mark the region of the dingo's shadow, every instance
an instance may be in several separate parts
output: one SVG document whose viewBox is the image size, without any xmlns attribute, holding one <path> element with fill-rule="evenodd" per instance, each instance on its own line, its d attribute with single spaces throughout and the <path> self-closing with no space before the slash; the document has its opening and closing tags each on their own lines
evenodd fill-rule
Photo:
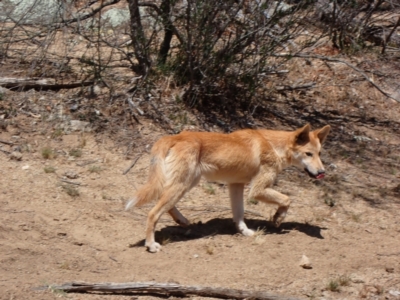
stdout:
<svg viewBox="0 0 400 300">
<path fill-rule="evenodd" d="M 231 218 L 215 218 L 204 223 L 198 222 L 187 227 L 173 226 L 168 226 L 163 228 L 155 233 L 156 240 L 162 244 L 199 239 L 215 235 L 233 235 L 238 234 L 234 223 Z M 275 228 L 270 221 L 255 219 L 246 219 L 246 223 L 250 229 L 257 230 L 263 230 L 266 235 L 271 234 L 286 234 L 292 231 L 296 230 L 314 238 L 320 239 L 324 239 L 320 231 L 327 229 L 319 226 L 295 222 L 283 222 L 279 228 Z M 144 240 L 140 240 L 132 246 L 144 246 Z"/>
</svg>

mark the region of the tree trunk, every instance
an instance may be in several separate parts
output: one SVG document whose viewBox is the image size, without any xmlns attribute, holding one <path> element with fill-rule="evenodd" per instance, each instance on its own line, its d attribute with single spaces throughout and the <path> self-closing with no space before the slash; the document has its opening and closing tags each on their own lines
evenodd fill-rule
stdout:
<svg viewBox="0 0 400 300">
<path fill-rule="evenodd" d="M 162 65 L 166 63 L 167 56 L 170 49 L 170 45 L 173 35 L 172 23 L 170 19 L 170 16 L 171 4 L 170 0 L 163 0 L 161 4 L 160 9 L 162 13 L 162 17 L 164 29 L 164 38 L 162 43 L 160 49 L 158 57 L 158 65 Z"/>
<path fill-rule="evenodd" d="M 138 62 L 138 73 L 143 74 L 143 75 L 147 73 L 149 69 L 151 64 L 146 46 L 146 40 L 141 21 L 141 18 L 139 10 L 139 5 L 138 0 L 128 0 L 129 6 L 130 15 L 131 37 L 134 50 L 135 57 Z"/>
</svg>

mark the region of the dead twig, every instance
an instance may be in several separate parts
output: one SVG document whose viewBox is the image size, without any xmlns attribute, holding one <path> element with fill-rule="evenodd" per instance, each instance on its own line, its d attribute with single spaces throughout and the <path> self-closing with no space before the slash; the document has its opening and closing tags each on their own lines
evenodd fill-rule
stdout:
<svg viewBox="0 0 400 300">
<path fill-rule="evenodd" d="M 277 85 L 276 90 L 280 92 L 282 91 L 289 90 L 294 91 L 292 90 L 308 89 L 312 88 L 316 86 L 316 83 L 312 82 L 309 83 L 300 85 L 288 86 L 278 86 Z"/>
<path fill-rule="evenodd" d="M 0 148 L 0 151 L 8 155 L 12 154 L 11 153 L 11 152 L 4 150 Z"/>
<path fill-rule="evenodd" d="M 88 19 L 94 16 L 104 8 L 111 5 L 116 4 L 121 1 L 119 0 L 112 0 L 108 1 L 101 1 L 101 5 L 94 9 L 91 9 L 91 12 L 88 13 L 83 15 L 79 15 L 79 16 L 68 20 L 64 20 L 58 24 L 57 23 L 54 27 L 55 29 L 63 27 L 64 25 L 68 25 L 72 23 L 80 22 L 84 20 Z"/>
<path fill-rule="evenodd" d="M 50 289 L 54 290 L 58 290 L 66 292 L 77 292 L 81 293 L 100 292 L 116 294 L 149 294 L 185 297 L 196 295 L 197 296 L 227 299 L 249 299 L 272 300 L 294 300 L 298 298 L 274 295 L 261 291 L 250 291 L 226 288 L 222 288 L 195 286 L 187 286 L 174 283 L 139 282 L 121 283 L 95 283 L 74 282 L 56 286 L 47 286 L 38 288 L 38 290 Z"/>
<path fill-rule="evenodd" d="M 140 158 L 141 158 L 142 154 L 140 154 L 131 164 L 123 173 L 123 175 L 126 175 L 133 167 Z"/>
<path fill-rule="evenodd" d="M 9 145 L 13 145 L 13 143 L 11 142 L 6 141 L 2 140 L 0 140 L 0 144 L 1 143 Z"/>
<path fill-rule="evenodd" d="M 75 185 L 81 186 L 83 184 L 76 182 L 74 182 L 63 179 L 61 179 L 62 182 L 70 184 Z"/>
<path fill-rule="evenodd" d="M 81 167 L 91 164 L 98 162 L 100 160 L 89 160 L 91 161 L 77 162 L 76 165 Z"/>
</svg>

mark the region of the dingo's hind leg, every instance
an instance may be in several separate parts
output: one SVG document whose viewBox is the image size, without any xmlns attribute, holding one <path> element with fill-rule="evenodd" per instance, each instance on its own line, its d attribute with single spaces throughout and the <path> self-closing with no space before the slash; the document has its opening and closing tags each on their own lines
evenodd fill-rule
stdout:
<svg viewBox="0 0 400 300">
<path fill-rule="evenodd" d="M 155 241 L 155 228 L 159 219 L 163 213 L 168 212 L 174 219 L 178 223 L 184 226 L 189 225 L 189 221 L 179 212 L 175 205 L 184 195 L 188 191 L 197 184 L 200 178 L 200 175 L 191 175 L 194 174 L 189 171 L 182 174 L 178 174 L 182 177 L 171 180 L 169 184 L 165 186 L 160 198 L 160 199 L 154 208 L 149 212 L 147 221 L 146 236 L 146 240 L 145 245 L 150 252 L 157 252 L 161 250 L 161 245 Z"/>
<path fill-rule="evenodd" d="M 232 211 L 233 215 L 233 219 L 237 228 L 237 230 L 241 233 L 246 236 L 252 236 L 254 233 L 254 231 L 248 228 L 244 221 L 244 207 L 243 198 L 244 184 L 229 184 L 229 191 Z"/>
<path fill-rule="evenodd" d="M 148 248 L 149 252 L 159 252 L 162 248 L 160 244 L 155 241 L 155 228 L 158 221 L 162 214 L 168 211 L 173 211 L 175 214 L 174 207 L 176 203 L 177 203 L 187 190 L 185 185 L 179 184 L 175 184 L 175 185 L 167 187 L 162 194 L 160 199 L 154 208 L 149 212 L 147 220 L 146 237 L 145 246 Z"/>
<path fill-rule="evenodd" d="M 190 222 L 182 215 L 178 209 L 174 206 L 173 208 L 168 211 L 168 212 L 177 224 L 178 224 L 183 227 L 186 227 L 190 225 Z"/>
</svg>

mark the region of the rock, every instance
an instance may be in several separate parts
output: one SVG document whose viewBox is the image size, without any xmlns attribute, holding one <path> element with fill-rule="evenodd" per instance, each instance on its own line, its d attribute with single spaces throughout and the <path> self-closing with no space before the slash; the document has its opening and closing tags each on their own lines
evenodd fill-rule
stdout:
<svg viewBox="0 0 400 300">
<path fill-rule="evenodd" d="M 10 158 L 14 160 L 21 161 L 22 159 L 22 154 L 19 152 L 15 151 L 10 154 Z"/>
<path fill-rule="evenodd" d="M 130 14 L 128 9 L 124 8 L 113 8 L 109 10 L 102 14 L 102 18 L 108 21 L 111 26 L 113 27 L 117 27 L 124 24 L 128 24 L 130 20 Z"/>
<path fill-rule="evenodd" d="M 77 179 L 79 176 L 75 171 L 71 170 L 67 171 L 64 174 L 64 176 L 70 179 Z"/>
<path fill-rule="evenodd" d="M 76 131 L 89 132 L 91 131 L 90 124 L 91 123 L 83 121 L 77 120 L 71 120 L 69 126 L 68 130 L 69 129 L 72 131 Z"/>
<path fill-rule="evenodd" d="M 57 0 L 5 0 L 0 2 L 0 21 L 6 21 L 12 19 L 16 22 L 23 24 L 35 23 L 38 24 L 50 24 L 60 19 L 63 14 L 65 7 Z"/>
<path fill-rule="evenodd" d="M 385 268 L 386 272 L 390 273 L 394 273 L 394 267 L 388 266 Z"/>
<path fill-rule="evenodd" d="M 88 89 L 88 90 L 90 97 L 96 97 L 100 95 L 101 93 L 101 88 L 97 85 L 93 85 L 95 86 L 90 86 Z"/>
<path fill-rule="evenodd" d="M 387 292 L 391 295 L 396 297 L 400 296 L 400 291 L 394 290 L 389 290 L 389 292 Z"/>
<path fill-rule="evenodd" d="M 300 262 L 300 266 L 304 268 L 305 269 L 312 269 L 312 265 L 309 259 L 306 255 L 303 254 Z"/>
<path fill-rule="evenodd" d="M 363 142 L 367 142 L 372 141 L 372 139 L 366 136 L 363 136 L 359 135 L 361 136 L 354 135 L 353 138 L 353 140 Z"/>
<path fill-rule="evenodd" d="M 12 92 L 8 89 L 0 86 L 0 97 L 5 97 L 3 96 Z"/>
<path fill-rule="evenodd" d="M 350 277 L 352 282 L 358 284 L 365 283 L 365 278 L 361 277 L 361 276 L 356 274 L 352 274 Z"/>
</svg>

